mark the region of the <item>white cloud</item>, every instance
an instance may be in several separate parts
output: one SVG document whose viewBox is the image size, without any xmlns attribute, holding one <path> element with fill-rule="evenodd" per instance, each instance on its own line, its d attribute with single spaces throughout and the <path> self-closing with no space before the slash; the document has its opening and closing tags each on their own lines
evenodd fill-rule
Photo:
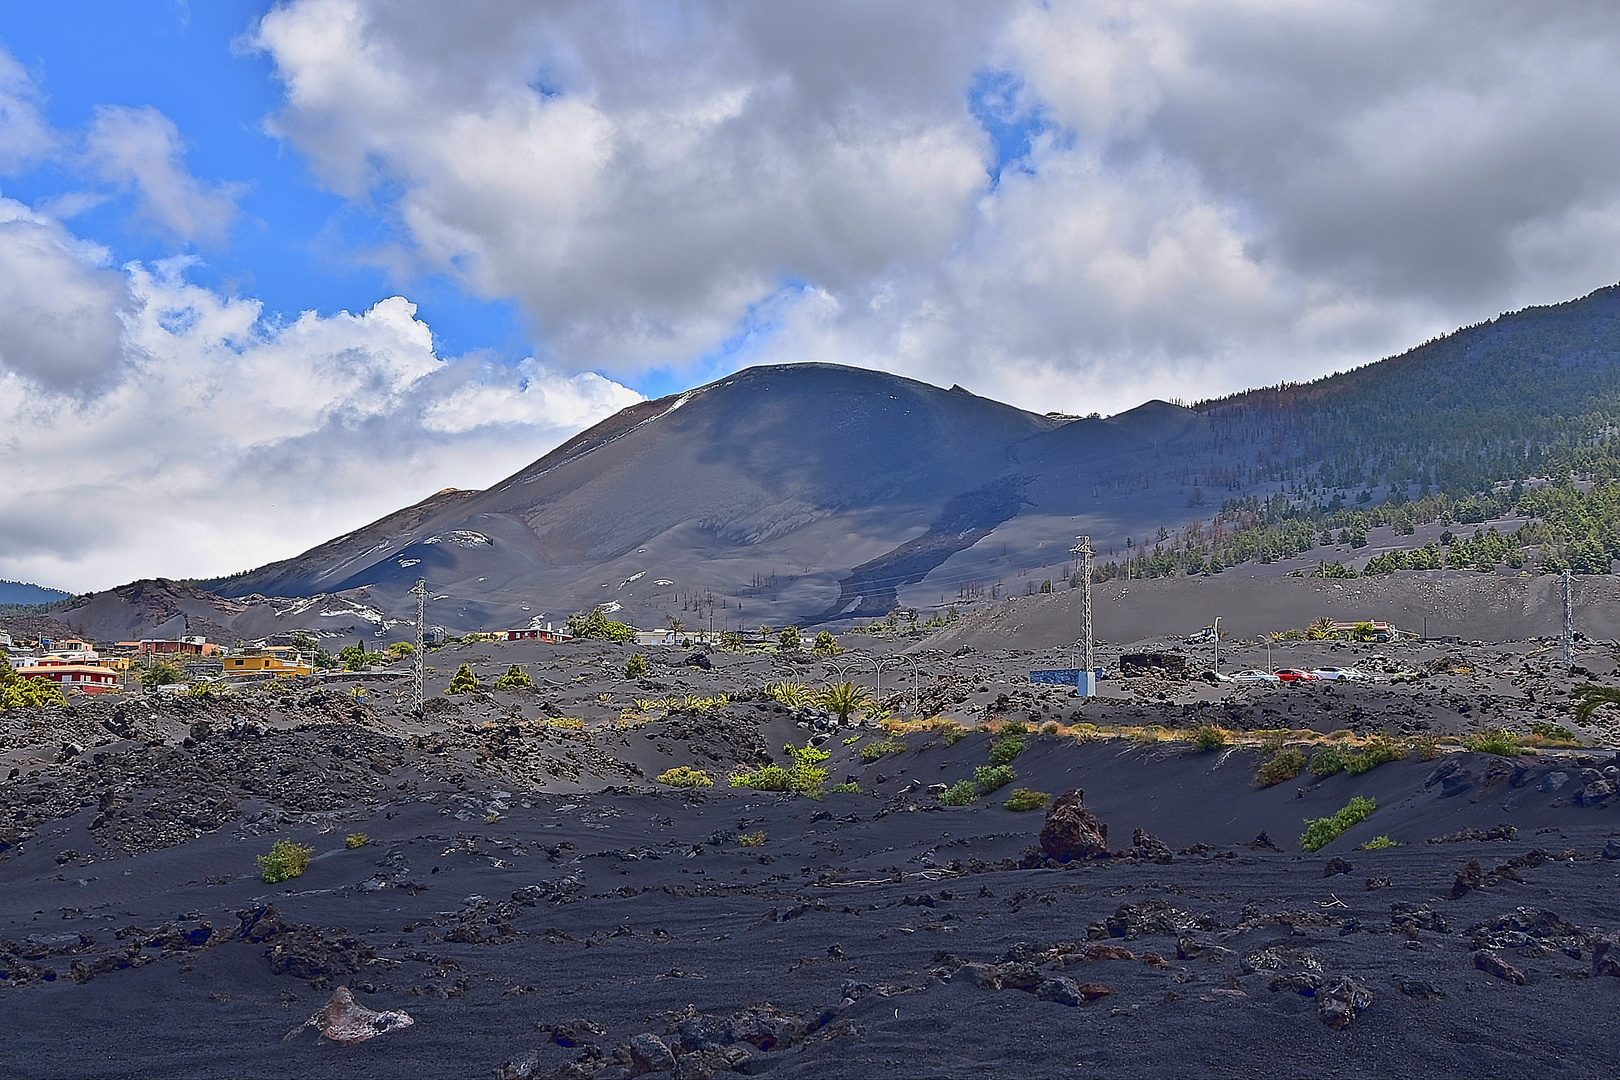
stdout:
<svg viewBox="0 0 1620 1080">
<path fill-rule="evenodd" d="M 99 105 L 85 136 L 85 161 L 104 180 L 136 193 L 141 214 L 184 240 L 222 240 L 237 214 L 236 201 L 244 186 L 237 184 L 205 184 L 192 175 L 183 162 L 185 145 L 174 122 L 152 107 L 135 108 Z"/>
<path fill-rule="evenodd" d="M 105 268 L 107 252 L 73 236 L 57 222 L 7 198 L 0 198 L 0 365 L 42 387 L 58 391 L 99 385 L 121 363 L 119 312 L 126 294 L 119 274 Z"/>
<path fill-rule="evenodd" d="M 57 150 L 57 137 L 42 112 L 43 96 L 37 85 L 20 63 L 4 49 L 0 49 L 0 170 L 9 173 L 17 172 L 41 159 L 51 156 Z"/>
<path fill-rule="evenodd" d="M 1452 5 L 1386 0 L 1279 5 L 1251 0 L 1101 0 L 1003 5 L 482 4 L 473 12 L 412 0 L 290 0 L 264 18 L 257 37 L 286 86 L 286 102 L 271 122 L 334 190 L 392 216 L 404 239 L 392 258 L 455 276 L 483 296 L 518 298 L 552 354 L 571 366 L 625 373 L 712 357 L 761 304 L 804 303 L 752 357 L 854 361 L 1004 395 L 1030 406 L 1126 408 L 1134 394 L 1173 387 L 1189 398 L 1363 362 L 1506 308 L 1566 298 L 1620 278 L 1620 138 L 1620 29 L 1608 4 L 1478 3 L 1461 19 Z M 1030 153 L 990 183 L 994 144 L 970 111 L 971 88 L 987 72 L 1004 72 L 1011 106 L 1029 121 Z"/>
<path fill-rule="evenodd" d="M 640 398 L 598 375 L 568 376 L 531 360 L 514 371 L 475 357 L 445 358 L 434 354 L 431 332 L 403 297 L 387 298 L 361 314 L 308 312 L 287 323 L 268 322 L 256 301 L 223 297 L 184 279 L 184 261 L 154 267 L 131 265 L 117 279 L 119 295 L 102 314 L 123 308 L 122 362 L 112 385 L 90 396 L 42 386 L 31 373 L 0 363 L 0 577 L 43 581 L 74 589 L 99 588 L 148 575 L 194 576 L 235 571 L 294 553 L 447 486 L 483 486 L 506 476 L 587 425 Z M 0 289 L 13 279 L 12 269 L 0 262 Z M 63 236 L 58 224 L 33 223 Z"/>
</svg>

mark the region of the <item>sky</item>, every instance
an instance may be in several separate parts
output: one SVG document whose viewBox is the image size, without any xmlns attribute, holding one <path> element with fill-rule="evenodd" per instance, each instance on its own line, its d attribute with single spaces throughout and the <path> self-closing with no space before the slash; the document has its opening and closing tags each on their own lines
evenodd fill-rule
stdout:
<svg viewBox="0 0 1620 1080">
<path fill-rule="evenodd" d="M 826 360 L 880 369 L 1044 411 L 1115 413 L 1153 397 L 1189 401 L 1357 366 L 1506 310 L 1569 299 L 1620 280 L 1620 3 L 1233 0 L 739 3 L 487 0 L 67 0 L 49 5 L 0 0 L 0 576 L 83 592 L 147 576 L 211 577 L 290 555 L 442 489 L 486 487 L 617 409 L 758 364 Z"/>
</svg>

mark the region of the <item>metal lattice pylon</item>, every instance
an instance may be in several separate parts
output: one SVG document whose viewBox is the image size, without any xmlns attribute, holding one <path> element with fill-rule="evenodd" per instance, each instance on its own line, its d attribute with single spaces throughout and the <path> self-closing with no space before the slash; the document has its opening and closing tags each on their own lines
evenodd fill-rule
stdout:
<svg viewBox="0 0 1620 1080">
<path fill-rule="evenodd" d="M 1082 637 L 1084 648 L 1084 670 L 1088 672 L 1095 671 L 1093 628 L 1092 581 L 1094 552 L 1088 535 L 1077 536 L 1077 543 L 1071 552 L 1080 556 L 1083 593 L 1083 622 Z"/>
<path fill-rule="evenodd" d="M 415 586 L 411 591 L 417 598 L 415 629 L 416 629 L 412 694 L 412 715 L 421 716 L 424 709 L 424 630 L 425 602 L 427 594 L 425 579 L 419 579 Z"/>
</svg>

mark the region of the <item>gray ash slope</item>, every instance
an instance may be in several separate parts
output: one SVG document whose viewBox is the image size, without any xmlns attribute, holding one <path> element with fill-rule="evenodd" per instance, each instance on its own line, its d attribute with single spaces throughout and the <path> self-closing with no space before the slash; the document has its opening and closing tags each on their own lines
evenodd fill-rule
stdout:
<svg viewBox="0 0 1620 1080">
<path fill-rule="evenodd" d="M 464 493 L 415 515 L 402 513 L 289 560 L 210 584 L 228 596 L 301 596 L 365 588 L 370 602 L 391 611 L 420 575 L 452 599 L 445 622 L 505 624 L 617 600 L 633 622 L 656 626 L 673 597 L 706 590 L 729 602 L 732 620 L 815 622 L 829 618 L 886 613 L 901 589 L 1023 514 L 1078 516 L 1095 512 L 1097 480 L 1130 475 L 1202 425 L 1192 411 L 1156 401 L 1114 419 L 1060 420 L 1022 411 L 954 388 L 949 391 L 878 372 L 816 363 L 751 369 L 696 390 L 625 409 L 487 491 Z M 1149 497 L 1110 507 L 1114 517 L 1138 529 L 1171 513 L 1174 499 Z"/>
</svg>

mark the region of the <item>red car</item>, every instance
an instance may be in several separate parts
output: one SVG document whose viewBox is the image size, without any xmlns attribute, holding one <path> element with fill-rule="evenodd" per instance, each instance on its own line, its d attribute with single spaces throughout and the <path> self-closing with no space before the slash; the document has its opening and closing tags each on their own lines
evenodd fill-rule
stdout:
<svg viewBox="0 0 1620 1080">
<path fill-rule="evenodd" d="M 1276 676 L 1284 682 L 1303 682 L 1316 680 L 1317 676 L 1310 672 L 1294 669 L 1280 669 L 1275 672 Z"/>
</svg>

